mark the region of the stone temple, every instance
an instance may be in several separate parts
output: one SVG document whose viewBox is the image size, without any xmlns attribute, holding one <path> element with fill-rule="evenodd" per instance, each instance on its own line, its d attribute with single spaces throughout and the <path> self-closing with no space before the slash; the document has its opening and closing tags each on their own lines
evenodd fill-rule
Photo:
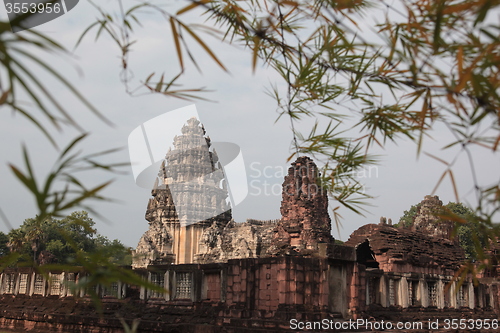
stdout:
<svg viewBox="0 0 500 333">
<path fill-rule="evenodd" d="M 146 213 L 146 219 L 149 223 L 149 229 L 141 238 L 134 254 L 134 260 L 133 267 L 146 267 L 151 264 L 182 264 L 196 262 L 199 253 L 205 249 L 200 248 L 200 240 L 207 229 L 214 230 L 219 230 L 229 222 L 231 218 L 230 206 L 227 200 L 228 194 L 224 179 L 224 175 L 216 152 L 211 150 L 210 138 L 205 136 L 205 131 L 196 118 L 191 118 L 182 129 L 182 135 L 174 137 L 173 149 L 169 150 L 161 166 L 152 191 L 152 197 L 149 201 Z"/>
<path fill-rule="evenodd" d="M 234 259 L 269 257 L 275 255 L 306 255 L 326 251 L 329 244 L 333 244 L 333 239 L 330 233 L 331 223 L 328 213 L 328 198 L 326 192 L 317 184 L 318 168 L 309 157 L 300 157 L 290 168 L 283 185 L 282 219 L 263 221 L 249 219 L 244 223 L 235 223 L 231 217 L 231 208 L 227 200 L 228 192 L 222 169 L 216 151 L 211 149 L 210 137 L 205 136 L 205 130 L 197 119 L 191 118 L 182 129 L 182 135 L 174 137 L 174 148 L 168 151 L 155 181 L 146 212 L 146 219 L 149 223 L 149 228 L 141 238 L 134 254 L 133 268 L 145 268 L 149 265 L 158 264 L 181 264 L 223 262 Z"/>
<path fill-rule="evenodd" d="M 149 282 L 150 286 L 135 286 L 124 273 L 124 280 L 75 290 L 68 287 L 72 283 L 89 280 L 88 272 L 81 270 L 43 272 L 31 267 L 5 268 L 0 274 L 0 329 L 40 332 L 124 332 L 120 317 L 131 326 L 133 320 L 139 320 L 139 332 L 180 332 L 230 333 L 320 331 L 331 332 L 377 332 L 381 321 L 395 325 L 402 322 L 423 325 L 383 330 L 389 332 L 458 332 L 444 327 L 446 319 L 474 323 L 473 332 L 498 332 L 500 311 L 500 266 L 498 262 L 499 244 L 490 244 L 491 265 L 473 274 L 464 272 L 465 255 L 453 232 L 454 225 L 440 214 L 444 206 L 437 196 L 425 196 L 410 227 L 396 226 L 385 218 L 357 229 L 344 244 L 337 244 L 331 235 L 327 193 L 318 185 L 319 170 L 309 157 L 300 157 L 291 165 L 283 183 L 280 219 L 267 221 L 249 220 L 239 224 L 232 220 L 224 174 L 216 153 L 197 119 L 190 119 L 176 138 L 159 171 L 146 212 L 149 227 L 136 248 L 132 270 Z M 98 316 L 90 301 L 96 296 L 100 296 L 102 311 Z M 303 330 L 299 324 L 316 323 L 327 325 Z M 364 323 L 355 329 L 348 325 L 351 321 Z M 477 326 L 489 322 L 489 329 Z M 438 320 L 438 328 L 428 326 Z"/>
</svg>

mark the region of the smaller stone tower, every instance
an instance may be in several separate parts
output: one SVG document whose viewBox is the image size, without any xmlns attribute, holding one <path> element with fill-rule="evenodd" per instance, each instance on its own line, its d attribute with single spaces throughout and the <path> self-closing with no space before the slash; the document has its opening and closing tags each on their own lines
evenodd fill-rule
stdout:
<svg viewBox="0 0 500 333">
<path fill-rule="evenodd" d="M 413 224 L 411 228 L 412 231 L 419 231 L 434 237 L 445 239 L 451 239 L 454 226 L 453 221 L 444 220 L 445 212 L 442 201 L 436 196 L 426 195 L 419 205 L 416 214 L 413 219 Z"/>
<path fill-rule="evenodd" d="M 319 185 L 319 172 L 315 163 L 308 157 L 299 157 L 289 169 L 283 183 L 281 211 L 282 217 L 275 228 L 271 246 L 269 251 L 271 255 L 289 254 L 294 255 L 317 255 L 324 251 L 329 244 L 333 244 L 334 239 L 331 235 L 331 221 L 328 212 L 328 198 L 326 190 Z"/>
</svg>

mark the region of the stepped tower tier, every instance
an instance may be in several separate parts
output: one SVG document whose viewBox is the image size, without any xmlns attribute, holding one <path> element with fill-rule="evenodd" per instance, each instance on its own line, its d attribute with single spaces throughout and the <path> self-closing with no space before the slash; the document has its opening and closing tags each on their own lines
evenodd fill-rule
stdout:
<svg viewBox="0 0 500 333">
<path fill-rule="evenodd" d="M 135 253 L 133 267 L 145 267 L 150 264 L 174 263 L 176 264 L 193 263 L 198 252 L 199 240 L 205 229 L 210 228 L 223 228 L 231 219 L 231 208 L 228 202 L 228 193 L 223 170 L 215 151 L 211 150 L 210 138 L 206 134 L 204 128 L 196 118 L 190 118 L 182 129 L 182 134 L 174 138 L 173 149 L 169 149 L 161 166 L 153 187 L 152 196 L 148 203 L 145 219 L 149 222 L 149 228 L 140 240 Z"/>
</svg>

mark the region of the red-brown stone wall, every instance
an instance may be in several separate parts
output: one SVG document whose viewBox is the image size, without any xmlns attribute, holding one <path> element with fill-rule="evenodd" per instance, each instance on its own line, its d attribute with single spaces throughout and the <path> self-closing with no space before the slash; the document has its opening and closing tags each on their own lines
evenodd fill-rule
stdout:
<svg viewBox="0 0 500 333">
<path fill-rule="evenodd" d="M 353 265 L 352 270 L 352 274 L 348 275 L 347 284 L 347 293 L 349 302 L 348 306 L 350 314 L 354 319 L 358 318 L 358 315 L 365 310 L 366 306 L 366 286 L 365 267 L 361 265 Z"/>
<path fill-rule="evenodd" d="M 206 274 L 205 279 L 206 277 L 206 299 L 210 301 L 217 302 L 221 301 L 221 279 L 220 272 L 214 272 L 216 273 Z"/>
<path fill-rule="evenodd" d="M 246 310 L 275 311 L 281 306 L 307 305 L 322 308 L 327 308 L 329 291 L 328 284 L 328 263 L 326 259 L 294 257 L 281 257 L 277 258 L 249 259 L 229 261 L 228 266 L 227 289 L 226 294 L 228 306 L 244 306 Z"/>
</svg>

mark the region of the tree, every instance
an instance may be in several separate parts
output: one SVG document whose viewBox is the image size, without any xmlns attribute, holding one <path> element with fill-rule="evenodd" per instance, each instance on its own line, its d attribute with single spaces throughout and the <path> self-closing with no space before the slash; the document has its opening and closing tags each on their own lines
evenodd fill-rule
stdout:
<svg viewBox="0 0 500 333">
<path fill-rule="evenodd" d="M 86 254 L 98 254 L 115 264 L 127 265 L 131 264 L 130 249 L 126 247 L 118 240 L 111 241 L 106 237 L 97 233 L 93 219 L 89 217 L 86 211 L 77 211 L 61 219 L 47 219 L 42 223 L 37 223 L 37 218 L 27 219 L 19 228 L 11 230 L 8 235 L 10 251 L 20 253 L 22 261 L 31 261 L 35 264 L 44 264 L 55 263 L 63 265 L 82 265 L 80 258 Z"/>
<path fill-rule="evenodd" d="M 416 215 L 419 204 L 415 205 L 412 205 L 409 210 L 405 210 L 403 215 L 404 216 L 400 217 L 399 223 L 396 226 L 402 225 L 405 228 L 409 228 L 413 223 L 413 217 Z"/>
<path fill-rule="evenodd" d="M 5 233 L 1 232 L 0 233 L 0 257 L 2 257 L 8 254 L 9 252 L 8 243 L 9 239 L 7 235 Z"/>
<path fill-rule="evenodd" d="M 106 257 L 109 258 L 110 262 L 114 263 L 118 265 L 130 265 L 132 261 L 131 248 L 126 247 L 122 242 L 117 239 L 111 240 L 101 235 L 97 235 L 95 242 L 96 244 L 96 251 Z"/>
</svg>

